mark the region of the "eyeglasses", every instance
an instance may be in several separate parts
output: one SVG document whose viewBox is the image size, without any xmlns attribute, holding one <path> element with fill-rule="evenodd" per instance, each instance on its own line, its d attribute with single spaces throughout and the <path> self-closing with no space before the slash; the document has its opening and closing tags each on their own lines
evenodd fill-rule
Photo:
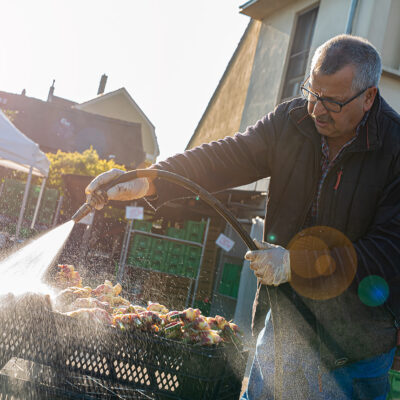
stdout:
<svg viewBox="0 0 400 400">
<path fill-rule="evenodd" d="M 328 112 L 340 113 L 343 107 L 358 97 L 366 91 L 369 87 L 365 88 L 343 103 L 328 99 L 322 97 L 305 87 L 306 84 L 309 79 L 309 76 L 300 88 L 301 88 L 301 92 L 303 97 L 311 104 L 316 104 L 319 100 Z"/>
</svg>

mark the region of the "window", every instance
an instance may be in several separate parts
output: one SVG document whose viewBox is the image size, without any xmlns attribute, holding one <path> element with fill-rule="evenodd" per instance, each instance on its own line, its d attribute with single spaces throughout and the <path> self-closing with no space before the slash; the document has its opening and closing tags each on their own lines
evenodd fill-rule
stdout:
<svg viewBox="0 0 400 400">
<path fill-rule="evenodd" d="M 285 78 L 281 98 L 281 100 L 293 97 L 299 95 L 300 91 L 300 85 L 304 79 L 313 35 L 318 11 L 318 6 L 299 15 L 298 16 L 292 44 Z"/>
</svg>

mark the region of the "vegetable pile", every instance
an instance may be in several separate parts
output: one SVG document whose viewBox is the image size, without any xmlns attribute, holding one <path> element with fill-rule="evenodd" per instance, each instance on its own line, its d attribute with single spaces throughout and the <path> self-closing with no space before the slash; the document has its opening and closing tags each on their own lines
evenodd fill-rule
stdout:
<svg viewBox="0 0 400 400">
<path fill-rule="evenodd" d="M 139 331 L 151 333 L 170 339 L 201 346 L 220 345 L 224 343 L 232 343 L 237 346 L 242 344 L 242 335 L 237 325 L 220 316 L 210 317 L 203 316 L 199 309 L 188 308 L 182 311 L 170 311 L 165 306 L 158 303 L 149 302 L 147 307 L 132 304 L 126 299 L 121 296 L 122 288 L 120 284 L 113 285 L 108 280 L 94 289 L 88 286 L 82 287 L 82 280 L 79 274 L 72 265 L 58 265 L 60 269 L 56 277 L 57 285 L 64 289 L 57 296 L 55 300 L 55 309 L 63 314 L 78 319 L 98 322 L 126 331 Z"/>
</svg>

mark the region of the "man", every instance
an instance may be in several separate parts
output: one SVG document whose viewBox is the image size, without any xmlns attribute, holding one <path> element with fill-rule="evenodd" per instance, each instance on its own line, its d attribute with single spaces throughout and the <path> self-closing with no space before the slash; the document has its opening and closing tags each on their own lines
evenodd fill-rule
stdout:
<svg viewBox="0 0 400 400">
<path fill-rule="evenodd" d="M 270 306 L 265 325 L 259 336 L 245 399 L 384 399 L 388 390 L 387 374 L 394 356 L 396 332 L 393 315 L 397 302 L 393 285 L 388 298 L 370 307 L 359 296 L 361 284 L 366 277 L 376 277 L 390 284 L 399 276 L 400 244 L 400 117 L 380 96 L 377 88 L 381 73 L 381 60 L 374 47 L 364 39 L 340 34 L 317 48 L 311 63 L 311 73 L 302 88 L 303 97 L 282 104 L 243 133 L 201 146 L 158 163 L 154 167 L 185 176 L 211 192 L 241 185 L 271 176 L 265 222 L 264 241 L 258 245 L 260 250 L 247 252 L 246 257 L 262 286 L 258 299 L 258 314 L 265 314 Z M 335 244 L 329 247 L 328 257 L 335 270 L 346 274 L 352 263 L 346 261 L 353 250 L 357 256 L 357 269 L 349 287 L 339 288 L 336 295 L 323 297 L 325 287 L 317 288 L 322 297 L 303 296 L 301 291 L 294 290 L 299 258 L 312 261 L 312 266 L 319 265 L 314 257 L 318 249 L 287 249 L 295 235 L 308 227 L 319 227 L 341 233 L 353 245 L 352 250 L 343 250 L 343 246 Z M 155 205 L 185 193 L 168 183 L 159 181 L 150 182 L 142 178 L 113 188 L 108 193 L 109 199 L 124 200 L 156 195 Z M 123 172 L 111 171 L 96 178 L 86 189 L 90 199 L 98 185 L 107 182 Z"/>
</svg>

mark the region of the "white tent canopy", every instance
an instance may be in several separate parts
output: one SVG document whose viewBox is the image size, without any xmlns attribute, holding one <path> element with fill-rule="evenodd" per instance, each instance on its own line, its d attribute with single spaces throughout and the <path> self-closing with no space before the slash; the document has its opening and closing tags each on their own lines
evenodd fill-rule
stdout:
<svg viewBox="0 0 400 400">
<path fill-rule="evenodd" d="M 21 226 L 28 196 L 32 175 L 36 175 L 44 178 L 42 184 L 35 211 L 31 227 L 33 228 L 39 208 L 47 176 L 49 171 L 50 162 L 45 154 L 40 150 L 38 145 L 26 136 L 13 125 L 0 109 L 0 165 L 12 169 L 28 173 L 23 199 L 16 229 L 16 238 L 18 239 L 19 233 Z"/>
<path fill-rule="evenodd" d="M 32 166 L 32 173 L 38 176 L 47 177 L 49 169 L 50 162 L 44 153 L 39 148 L 37 144 L 26 136 L 11 123 L 0 109 L 0 165 L 10 168 L 28 173 Z"/>
</svg>

